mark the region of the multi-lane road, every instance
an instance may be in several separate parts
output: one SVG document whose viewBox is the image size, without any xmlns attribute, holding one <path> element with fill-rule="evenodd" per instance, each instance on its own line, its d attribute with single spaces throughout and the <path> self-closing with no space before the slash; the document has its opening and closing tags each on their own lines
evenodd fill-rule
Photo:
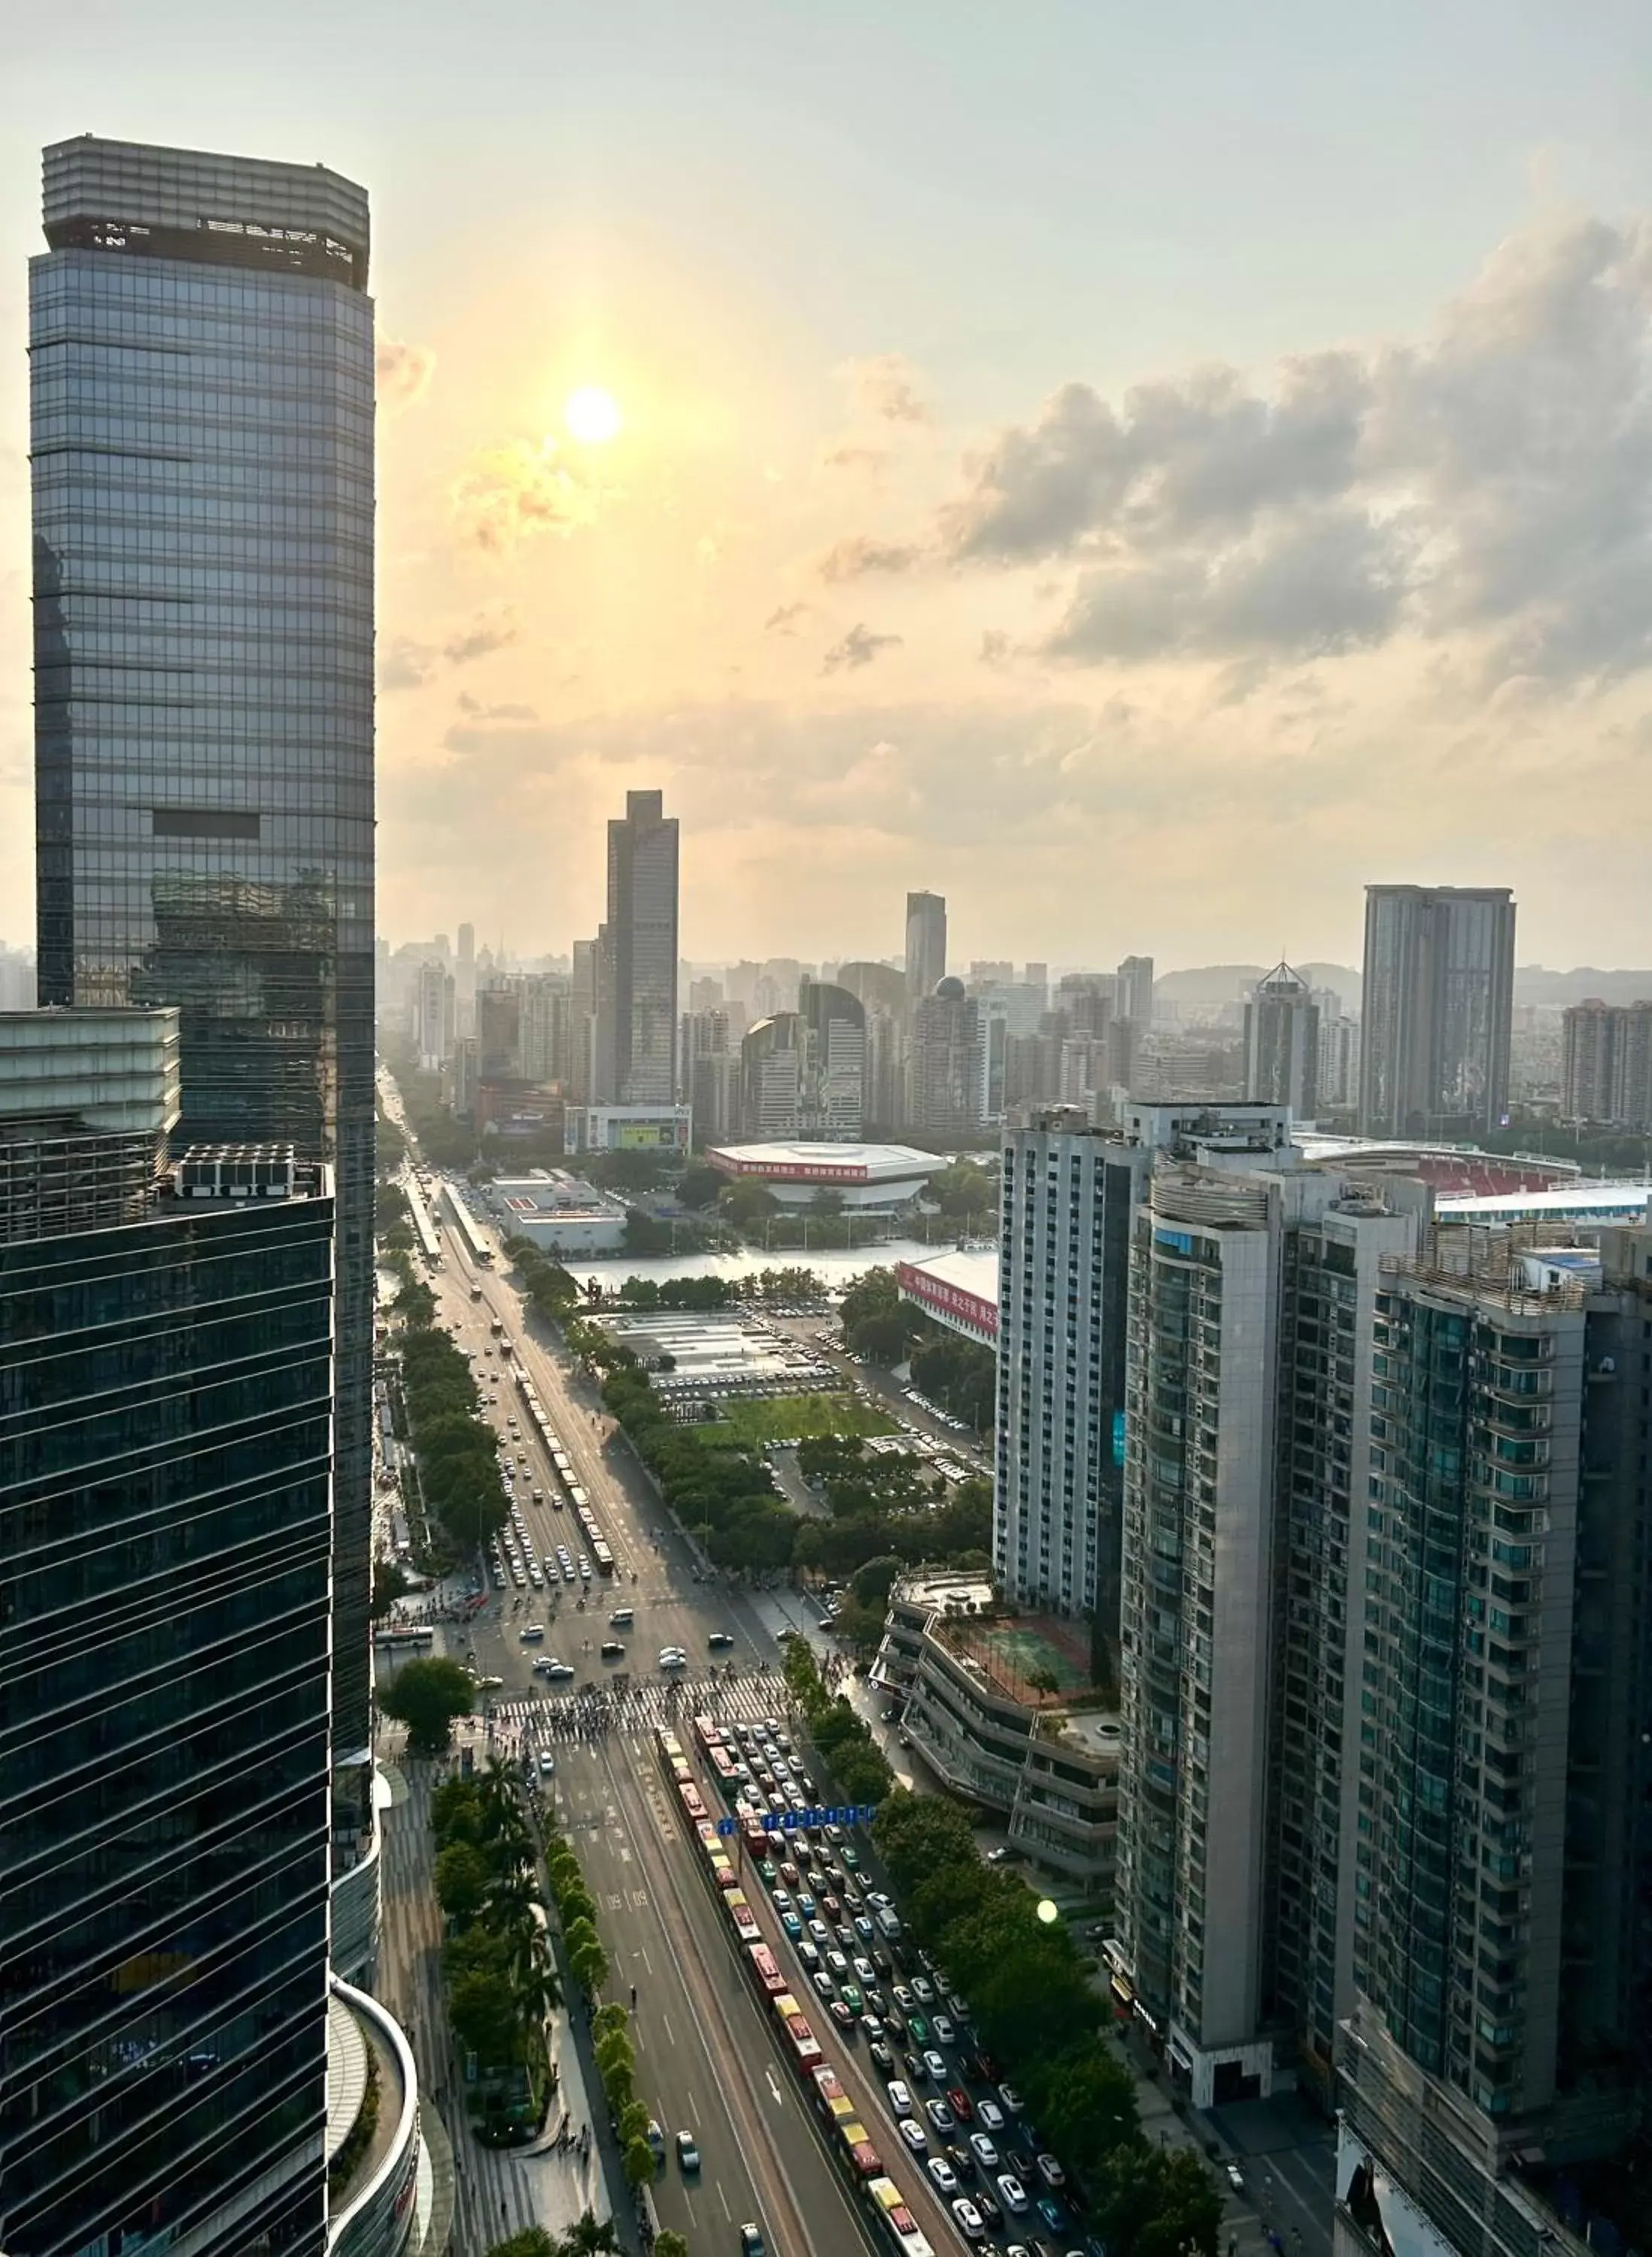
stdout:
<svg viewBox="0 0 1652 2257">
<path fill-rule="evenodd" d="M 663 1689 L 658 1652 L 677 1644 L 690 1656 L 685 1717 L 711 1682 L 710 1633 L 731 1632 L 737 1674 L 717 1695 L 728 1710 L 757 1714 L 778 1700 L 777 1648 L 752 1598 L 710 1577 L 653 1499 L 624 1444 L 501 1271 L 474 1266 L 450 1221 L 438 1217 L 443 1265 L 432 1277 L 441 1319 L 472 1360 L 491 1421 L 503 1432 L 514 1414 L 530 1479 L 515 1485 L 540 1559 L 562 1540 L 579 1551 L 572 1512 L 553 1509 L 557 1483 L 514 1387 L 515 1364 L 529 1376 L 617 1560 L 613 1581 L 594 1584 L 582 1610 L 579 1586 L 498 1594 L 469 1625 L 438 1630 L 458 1654 L 474 1649 L 477 1672 L 505 1680 L 493 1697 L 501 1739 L 532 1739 L 554 1753 L 556 1813 L 587 1872 L 612 1967 L 609 1995 L 625 1999 L 636 1986 L 639 2091 L 663 2128 L 669 2157 L 654 2189 L 660 2221 L 690 2234 L 696 2254 L 738 2249 L 740 2225 L 758 2223 L 774 2257 L 831 2256 L 867 2244 L 868 2226 L 828 2157 L 682 1830 L 663 1790 L 648 1718 L 662 1694 L 626 1702 L 627 1720 L 591 1738 L 530 1735 L 522 1723 L 553 1705 L 531 1669 L 533 1658 L 556 1652 L 589 1684 L 620 1672 Z M 611 1610 L 633 1609 L 623 1659 L 605 1666 L 597 1656 Z M 698 2174 L 682 2175 L 674 2154 L 677 2131 L 694 2133 L 702 2158 Z M 939 2249 L 957 2238 L 928 2204 L 928 2225 Z M 524 1644 L 519 1631 L 532 1623 L 546 1626 L 543 1643 Z M 512 1347 L 503 1365 L 492 1326 L 498 1319 Z M 881 2144 L 893 2160 L 892 2128 L 883 2121 Z"/>
</svg>

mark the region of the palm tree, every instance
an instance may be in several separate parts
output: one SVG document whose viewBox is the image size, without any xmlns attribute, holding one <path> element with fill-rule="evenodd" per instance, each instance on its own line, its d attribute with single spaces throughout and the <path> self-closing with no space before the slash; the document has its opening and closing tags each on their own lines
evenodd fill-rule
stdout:
<svg viewBox="0 0 1652 2257">
<path fill-rule="evenodd" d="M 602 2253 L 613 2253 L 618 2246 L 611 2221 L 598 2222 L 588 2211 L 561 2239 L 558 2257 L 602 2257 Z"/>
</svg>

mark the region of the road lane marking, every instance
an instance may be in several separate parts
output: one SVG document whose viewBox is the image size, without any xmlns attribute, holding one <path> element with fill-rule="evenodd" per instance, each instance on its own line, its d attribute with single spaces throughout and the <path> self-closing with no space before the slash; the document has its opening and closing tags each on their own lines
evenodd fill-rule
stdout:
<svg viewBox="0 0 1652 2257">
<path fill-rule="evenodd" d="M 767 2068 L 765 2072 L 775 2105 L 784 2107 L 784 2098 L 780 2086 L 772 2068 Z"/>
<path fill-rule="evenodd" d="M 674 2046 L 675 2041 L 669 2017 L 662 2013 L 662 2023 L 668 2045 Z"/>
<path fill-rule="evenodd" d="M 720 2182 L 719 2181 L 717 2190 L 726 2219 L 732 2223 L 732 2212 L 730 2208 L 727 2198 Z"/>
</svg>

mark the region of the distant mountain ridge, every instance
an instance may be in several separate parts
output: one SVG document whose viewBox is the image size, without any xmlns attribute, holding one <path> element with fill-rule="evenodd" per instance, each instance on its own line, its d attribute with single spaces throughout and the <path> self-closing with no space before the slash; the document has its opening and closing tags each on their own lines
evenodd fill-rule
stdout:
<svg viewBox="0 0 1652 2257">
<path fill-rule="evenodd" d="M 1514 998 L 1516 1006 L 1563 1007 L 1593 998 L 1618 1005 L 1652 998 L 1652 970 L 1579 968 L 1558 972 L 1536 965 L 1515 968 Z M 1186 1008 L 1212 1008 L 1243 998 L 1274 966 L 1259 964 L 1235 964 L 1181 969 L 1164 973 L 1155 980 L 1155 996 Z M 1355 967 L 1321 961 L 1292 959 L 1292 967 L 1313 987 L 1329 988 L 1340 996 L 1345 1011 L 1357 1015 L 1361 1008 L 1362 977 Z"/>
</svg>

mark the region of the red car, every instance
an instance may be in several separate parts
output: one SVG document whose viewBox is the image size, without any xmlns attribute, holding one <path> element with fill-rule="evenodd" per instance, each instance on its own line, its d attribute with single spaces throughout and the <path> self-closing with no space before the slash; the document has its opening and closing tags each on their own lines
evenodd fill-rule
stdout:
<svg viewBox="0 0 1652 2257">
<path fill-rule="evenodd" d="M 973 2107 L 968 2093 L 962 2088 L 947 2088 L 946 2099 L 960 2122 L 968 2122 L 973 2119 Z"/>
</svg>

